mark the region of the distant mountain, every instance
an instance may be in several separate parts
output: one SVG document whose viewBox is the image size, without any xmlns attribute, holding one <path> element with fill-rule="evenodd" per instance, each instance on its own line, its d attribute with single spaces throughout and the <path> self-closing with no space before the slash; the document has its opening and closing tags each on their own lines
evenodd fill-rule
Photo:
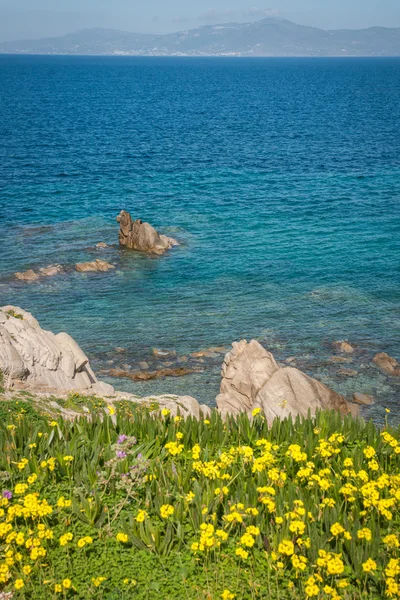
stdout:
<svg viewBox="0 0 400 600">
<path fill-rule="evenodd" d="M 241 24 L 233 23 L 204 26 L 199 28 L 166 35 L 138 34 L 122 31 L 106 29 L 87 29 L 60 37 L 37 40 L 25 40 L 0 44 L 0 53 L 34 54 L 89 55 L 176 56 L 400 56 L 400 28 L 373 27 L 359 30 L 325 30 L 296 24 L 284 19 L 267 18 L 259 21 Z"/>
</svg>

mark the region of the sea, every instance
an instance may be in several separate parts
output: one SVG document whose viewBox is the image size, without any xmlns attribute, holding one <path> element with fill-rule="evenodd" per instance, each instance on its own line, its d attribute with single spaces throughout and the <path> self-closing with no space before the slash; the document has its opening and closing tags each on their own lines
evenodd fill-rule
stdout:
<svg viewBox="0 0 400 600">
<path fill-rule="evenodd" d="M 121 389 L 143 396 L 165 393 L 190 395 L 212 406 L 219 389 L 221 364 L 233 341 L 255 338 L 282 363 L 298 367 L 351 399 L 353 392 L 372 394 L 376 404 L 363 410 L 366 417 L 382 423 L 389 407 L 391 420 L 400 421 L 400 379 L 382 374 L 370 361 L 378 351 L 400 359 L 400 58 L 201 58 L 26 56 L 1 55 L 0 60 L 0 305 L 13 304 L 32 312 L 46 330 L 69 332 L 86 352 L 97 375 Z M 162 257 L 147 255 L 119 247 L 117 215 L 123 208 L 181 243 Z M 131 374 L 182 367 L 194 371 L 184 376 L 135 381 L 110 375 L 113 368 Z M 29 283 L 16 280 L 14 273 L 52 264 L 64 265 L 64 273 Z M 77 273 L 74 264 L 98 258 L 112 263 L 117 268 L 106 273 Z M 333 342 L 348 339 L 355 352 L 340 355 Z M 168 352 L 155 358 L 153 348 Z M 101 241 L 109 245 L 104 250 L 95 246 Z"/>
</svg>

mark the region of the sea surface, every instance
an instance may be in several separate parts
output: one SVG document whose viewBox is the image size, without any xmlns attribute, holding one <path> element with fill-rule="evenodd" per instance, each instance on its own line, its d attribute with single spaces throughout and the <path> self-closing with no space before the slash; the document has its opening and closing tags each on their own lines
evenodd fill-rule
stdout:
<svg viewBox="0 0 400 600">
<path fill-rule="evenodd" d="M 218 392 L 223 354 L 233 340 L 256 338 L 283 363 L 288 360 L 350 398 L 353 390 L 373 394 L 377 403 L 364 414 L 382 422 L 386 406 L 392 409 L 391 419 L 400 418 L 400 378 L 389 378 L 370 364 L 375 353 L 383 350 L 400 360 L 400 59 L 258 59 L 0 56 L 0 305 L 15 304 L 33 313 L 45 329 L 69 332 L 86 351 L 97 374 L 118 387 L 138 394 L 185 393 L 212 405 Z M 119 248 L 116 216 L 122 208 L 178 239 L 181 245 L 160 258 Z M 197 370 L 192 375 L 137 383 L 109 378 L 109 369 L 142 370 L 151 370 L 184 366 Z M 31 283 L 16 281 L 14 272 L 56 263 L 64 265 L 66 273 Z M 77 261 L 104 259 L 117 266 L 113 272 L 81 274 L 73 270 Z M 346 339 L 356 347 L 345 363 L 335 363 L 333 341 Z M 176 356 L 155 360 L 153 347 L 176 352 Z M 209 347 L 224 347 L 203 358 L 190 355 Z M 111 246 L 103 251 L 95 247 L 102 240 Z"/>
</svg>

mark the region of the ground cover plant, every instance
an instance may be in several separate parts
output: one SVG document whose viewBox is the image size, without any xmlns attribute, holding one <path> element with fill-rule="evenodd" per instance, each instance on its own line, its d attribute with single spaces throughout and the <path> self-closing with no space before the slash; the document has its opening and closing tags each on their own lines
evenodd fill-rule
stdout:
<svg viewBox="0 0 400 600">
<path fill-rule="evenodd" d="M 0 427 L 0 589 L 15 599 L 67 598 L 231 600 L 306 598 L 324 599 L 389 598 L 400 597 L 399 511 L 400 493 L 400 436 L 387 422 L 383 431 L 360 419 L 341 418 L 335 413 L 320 413 L 314 418 L 277 421 L 269 428 L 261 412 L 223 422 L 217 413 L 199 421 L 172 416 L 169 412 L 122 402 L 114 405 L 92 404 L 90 413 L 71 421 L 46 415 L 34 408 L 33 399 L 3 403 Z"/>
</svg>

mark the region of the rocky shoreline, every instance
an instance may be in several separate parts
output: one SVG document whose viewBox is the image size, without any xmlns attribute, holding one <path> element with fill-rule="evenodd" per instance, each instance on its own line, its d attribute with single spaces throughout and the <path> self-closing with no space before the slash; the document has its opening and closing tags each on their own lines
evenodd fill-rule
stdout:
<svg viewBox="0 0 400 600">
<path fill-rule="evenodd" d="M 343 414 L 358 415 L 360 406 L 373 404 L 373 398 L 354 388 L 352 398 L 348 399 L 299 369 L 295 357 L 288 357 L 285 363 L 278 363 L 272 353 L 267 350 L 256 340 L 247 341 L 234 342 L 232 349 L 225 354 L 221 372 L 222 378 L 220 393 L 216 399 L 217 408 L 224 417 L 245 412 L 251 415 L 255 409 L 261 410 L 270 423 L 276 418 L 312 414 L 319 409 L 336 410 Z M 72 392 L 108 398 L 110 402 L 124 400 L 139 402 L 148 401 L 149 397 L 140 398 L 136 395 L 116 391 L 112 385 L 98 380 L 85 353 L 69 335 L 63 332 L 56 334 L 43 330 L 36 319 L 28 312 L 16 306 L 5 306 L 0 309 L 0 365 L 5 391 L 26 390 L 39 395 L 67 395 Z M 153 370 L 148 362 L 141 361 L 141 372 L 132 372 L 128 369 L 110 369 L 104 373 L 117 378 L 126 378 L 137 381 L 159 378 L 183 376 L 200 371 L 190 366 L 192 360 L 198 365 L 207 365 L 206 361 L 220 361 L 227 348 L 221 347 L 212 347 L 183 357 L 172 351 L 153 348 L 152 353 L 155 361 L 163 361 L 164 368 Z M 203 405 L 190 396 L 164 395 L 150 398 L 157 401 L 161 408 L 167 408 L 175 414 L 179 411 L 197 417 L 208 414 L 210 407 Z M 388 377 L 399 377 L 400 367 L 396 360 L 383 353 L 379 353 L 373 358 L 372 367 L 378 368 Z M 347 340 L 332 344 L 338 353 L 332 357 L 332 363 L 343 369 L 343 364 L 349 364 L 347 355 L 353 355 L 356 350 Z M 115 356 L 124 357 L 126 348 L 115 348 Z"/>
</svg>

